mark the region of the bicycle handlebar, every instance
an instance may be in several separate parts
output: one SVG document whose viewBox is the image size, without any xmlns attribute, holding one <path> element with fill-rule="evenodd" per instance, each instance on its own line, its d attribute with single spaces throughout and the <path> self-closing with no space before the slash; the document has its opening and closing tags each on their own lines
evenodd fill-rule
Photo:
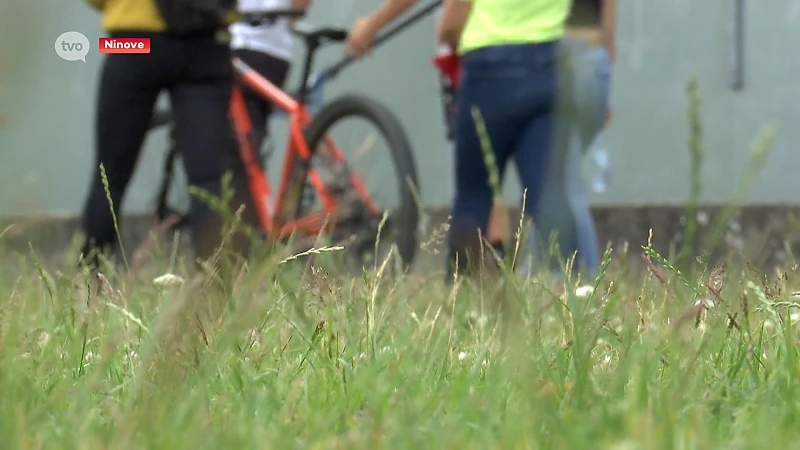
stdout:
<svg viewBox="0 0 800 450">
<path fill-rule="evenodd" d="M 312 59 L 316 46 L 325 41 L 341 41 L 347 38 L 347 31 L 335 28 L 320 29 L 315 32 L 304 30 L 301 25 L 292 31 L 305 38 L 309 46 L 306 58 L 301 87 L 297 97 L 304 97 L 309 92 L 313 92 L 324 82 L 337 76 L 342 69 L 359 60 L 356 56 L 349 55 L 319 72 L 314 81 L 309 80 Z M 394 23 L 384 32 L 378 35 L 373 43 L 372 48 L 376 48 L 432 12 L 440 6 L 443 0 L 430 0 L 428 4 L 418 8 L 406 17 Z M 239 11 L 237 21 L 246 23 L 255 26 L 265 23 L 273 23 L 281 18 L 291 18 L 296 19 L 305 17 L 306 9 L 291 8 L 251 12 Z"/>
<path fill-rule="evenodd" d="M 247 23 L 253 26 L 257 26 L 266 23 L 273 23 L 282 18 L 296 19 L 305 17 L 306 9 L 293 8 L 281 9 L 251 12 L 239 11 L 237 21 Z"/>
<path fill-rule="evenodd" d="M 396 23 L 378 36 L 372 44 L 372 49 L 376 48 L 407 28 L 422 18 L 430 13 L 441 5 L 442 0 L 433 0 L 428 5 L 418 8 L 418 10 Z M 360 59 L 352 55 L 348 55 L 336 63 L 333 64 L 320 72 L 320 79 L 324 78 L 329 79 L 335 77 L 343 68 Z"/>
</svg>

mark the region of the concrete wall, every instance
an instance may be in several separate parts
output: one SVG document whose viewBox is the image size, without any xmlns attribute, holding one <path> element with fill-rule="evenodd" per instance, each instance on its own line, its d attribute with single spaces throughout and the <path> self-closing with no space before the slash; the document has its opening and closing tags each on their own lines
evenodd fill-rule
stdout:
<svg viewBox="0 0 800 450">
<path fill-rule="evenodd" d="M 608 131 L 608 140 L 616 155 L 617 184 L 601 201 L 632 203 L 681 201 L 688 194 L 687 106 L 685 88 L 687 79 L 694 74 L 698 76 L 703 102 L 703 121 L 708 158 L 704 173 L 705 190 L 704 201 L 722 202 L 738 182 L 749 161 L 750 143 L 764 124 L 773 123 L 778 127 L 778 136 L 763 175 L 751 195 L 750 201 L 796 203 L 800 180 L 791 168 L 797 163 L 796 144 L 799 138 L 800 102 L 800 60 L 794 47 L 800 36 L 800 3 L 789 0 L 779 0 L 763 3 L 745 0 L 745 83 L 742 91 L 733 91 L 728 84 L 733 0 L 704 1 L 680 0 L 657 2 L 642 0 L 622 0 L 619 21 L 619 59 L 614 70 L 613 93 L 614 124 Z"/>
<path fill-rule="evenodd" d="M 613 84 L 614 123 L 602 137 L 613 154 L 614 183 L 609 191 L 593 196 L 593 202 L 609 204 L 669 203 L 682 201 L 688 193 L 688 163 L 685 83 L 692 74 L 698 75 L 704 103 L 703 113 L 708 161 L 705 170 L 705 202 L 721 202 L 734 187 L 749 158 L 749 143 L 762 125 L 771 122 L 779 126 L 779 134 L 765 173 L 750 197 L 753 202 L 796 202 L 796 192 L 800 191 L 800 177 L 795 176 L 797 159 L 793 143 L 800 141 L 800 109 L 800 59 L 795 44 L 800 41 L 800 3 L 790 0 L 773 0 L 760 5 L 748 1 L 746 23 L 746 74 L 744 90 L 736 92 L 729 87 L 730 8 L 735 0 L 699 1 L 620 0 L 619 49 Z M 101 35 L 98 14 L 79 2 L 26 1 L 0 3 L 0 116 L 8 120 L 0 126 L 0 214 L 27 214 L 37 212 L 79 212 L 85 194 L 91 161 L 93 104 L 101 57 L 94 48 L 85 63 L 61 61 L 54 52 L 55 37 L 70 29 L 86 34 L 94 46 Z M 388 103 L 402 119 L 414 143 L 425 204 L 446 205 L 451 197 L 451 152 L 443 137 L 437 85 L 429 64 L 433 45 L 433 18 L 428 18 L 351 69 L 329 86 L 328 99 L 344 91 L 360 91 Z M 164 134 L 149 137 L 144 155 L 124 207 L 126 212 L 141 212 L 150 208 L 164 150 Z M 349 25 L 353 19 L 374 7 L 378 0 L 317 1 L 308 22 Z M 278 142 L 283 142 L 283 121 L 276 120 L 272 127 Z M 514 175 L 506 189 L 510 200 L 518 199 Z M 335 48 L 322 54 L 321 63 L 335 59 L 341 50 Z M 279 160 L 274 158 L 271 173 L 277 174 Z"/>
</svg>

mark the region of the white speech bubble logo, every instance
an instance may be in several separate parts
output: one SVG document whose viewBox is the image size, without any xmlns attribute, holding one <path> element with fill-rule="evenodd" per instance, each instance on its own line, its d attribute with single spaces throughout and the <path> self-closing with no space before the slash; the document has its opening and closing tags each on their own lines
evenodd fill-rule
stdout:
<svg viewBox="0 0 800 450">
<path fill-rule="evenodd" d="M 55 50 L 58 56 L 67 61 L 81 61 L 86 63 L 86 56 L 90 49 L 90 44 L 88 38 L 81 33 L 74 31 L 69 31 L 62 34 L 56 39 L 55 46 Z"/>
</svg>

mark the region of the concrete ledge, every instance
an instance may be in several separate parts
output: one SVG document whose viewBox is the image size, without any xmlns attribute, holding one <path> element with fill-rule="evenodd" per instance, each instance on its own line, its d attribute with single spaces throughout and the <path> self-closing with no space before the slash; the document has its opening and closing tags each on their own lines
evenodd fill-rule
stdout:
<svg viewBox="0 0 800 450">
<path fill-rule="evenodd" d="M 717 205 L 700 206 L 697 214 L 698 228 L 695 250 L 696 256 L 713 243 L 712 235 L 717 234 L 720 246 L 713 256 L 718 257 L 732 251 L 744 254 L 754 265 L 763 269 L 785 264 L 792 261 L 791 255 L 800 250 L 800 206 L 776 205 L 750 205 L 742 208 L 715 232 L 716 222 L 722 218 L 723 207 Z M 602 206 L 593 209 L 602 243 L 610 243 L 616 251 L 622 251 L 626 243 L 631 250 L 638 252 L 639 246 L 646 244 L 649 230 L 653 229 L 653 246 L 664 255 L 669 255 L 671 251 L 680 249 L 686 222 L 684 207 L 675 205 L 662 206 Z M 6 251 L 29 253 L 31 244 L 38 254 L 47 257 L 62 254 L 74 240 L 79 224 L 77 217 L 64 215 L 44 215 L 35 217 L 6 218 L 0 219 L 0 242 Z M 146 237 L 151 221 L 146 215 L 130 215 L 122 219 L 122 241 L 131 249 Z M 447 208 L 430 208 L 429 230 L 447 220 Z M 518 221 L 518 210 L 511 210 L 512 224 Z"/>
<path fill-rule="evenodd" d="M 706 257 L 707 262 L 717 262 L 723 257 L 732 253 L 744 255 L 753 265 L 762 269 L 774 268 L 793 261 L 792 255 L 796 255 L 800 250 L 800 206 L 773 204 L 751 205 L 732 210 L 721 205 L 702 205 L 697 208 L 696 218 L 697 228 L 693 250 L 696 257 L 711 252 Z M 592 209 L 597 227 L 601 245 L 610 244 L 616 252 L 621 252 L 626 247 L 639 254 L 641 246 L 648 244 L 649 233 L 652 228 L 652 246 L 665 257 L 680 251 L 683 244 L 686 225 L 686 208 L 682 205 L 637 205 L 633 206 L 601 206 Z M 519 213 L 518 209 L 510 212 L 513 224 L 518 221 Z"/>
</svg>

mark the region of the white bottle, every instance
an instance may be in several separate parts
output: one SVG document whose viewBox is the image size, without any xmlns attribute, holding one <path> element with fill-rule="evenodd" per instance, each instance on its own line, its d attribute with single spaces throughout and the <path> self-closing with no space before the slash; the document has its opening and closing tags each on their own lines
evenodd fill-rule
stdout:
<svg viewBox="0 0 800 450">
<path fill-rule="evenodd" d="M 590 176 L 591 188 L 594 193 L 604 193 L 609 189 L 612 181 L 612 164 L 610 155 L 602 139 L 597 139 L 592 147 L 589 154 L 590 164 Z"/>
</svg>

